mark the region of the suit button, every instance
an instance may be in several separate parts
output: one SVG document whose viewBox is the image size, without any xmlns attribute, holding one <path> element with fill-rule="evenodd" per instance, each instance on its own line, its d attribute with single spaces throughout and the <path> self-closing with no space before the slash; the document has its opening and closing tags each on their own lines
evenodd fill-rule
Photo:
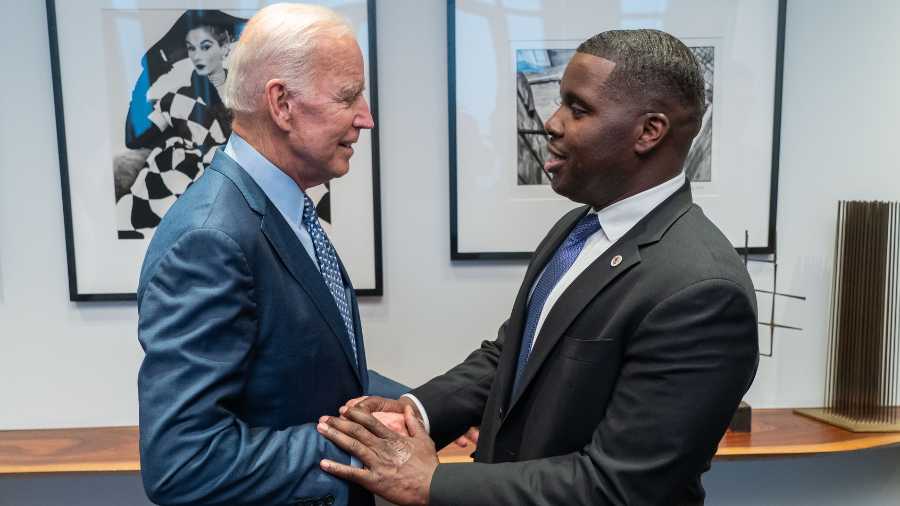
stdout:
<svg viewBox="0 0 900 506">
<path fill-rule="evenodd" d="M 498 412 L 498 419 L 501 420 L 502 420 L 504 415 L 504 411 L 502 407 L 501 407 Z"/>
</svg>

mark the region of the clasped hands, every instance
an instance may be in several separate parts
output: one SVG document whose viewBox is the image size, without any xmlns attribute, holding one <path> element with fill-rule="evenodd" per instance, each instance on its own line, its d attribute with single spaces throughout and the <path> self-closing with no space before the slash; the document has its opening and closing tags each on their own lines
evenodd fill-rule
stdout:
<svg viewBox="0 0 900 506">
<path fill-rule="evenodd" d="M 411 400 L 404 398 L 394 400 L 377 397 L 362 397 L 350 401 L 340 409 L 340 417 L 322 416 L 317 427 L 318 432 L 344 450 L 358 458 L 365 467 L 360 469 L 326 459 L 322 460 L 320 464 L 323 470 L 338 477 L 357 484 L 390 501 L 402 505 L 416 505 L 427 504 L 431 481 L 438 462 L 435 446 L 425 430 L 421 416 Z M 471 430 L 456 442 L 462 446 L 466 446 L 477 438 L 477 430 Z"/>
</svg>

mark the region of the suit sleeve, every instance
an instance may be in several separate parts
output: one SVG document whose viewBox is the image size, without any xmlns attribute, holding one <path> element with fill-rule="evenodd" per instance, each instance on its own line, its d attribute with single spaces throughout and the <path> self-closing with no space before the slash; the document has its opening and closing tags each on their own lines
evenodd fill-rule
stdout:
<svg viewBox="0 0 900 506">
<path fill-rule="evenodd" d="M 403 384 L 382 375 L 376 371 L 370 369 L 368 372 L 368 378 L 369 378 L 367 395 L 376 396 L 392 399 L 396 399 L 409 392 L 410 388 Z"/>
<path fill-rule="evenodd" d="M 604 418 L 594 432 L 591 442 L 579 452 L 545 459 L 503 464 L 440 464 L 434 476 L 430 492 L 432 505 L 464 504 L 475 505 L 506 504 L 533 505 L 653 505 L 677 503 L 676 494 L 707 466 L 740 400 L 754 378 L 758 359 L 757 323 L 754 304 L 743 289 L 731 281 L 715 279 L 698 282 L 669 297 L 650 311 L 626 346 L 622 371 Z"/>
<path fill-rule="evenodd" d="M 428 415 L 430 435 L 437 447 L 441 448 L 465 432 L 470 427 L 480 424 L 502 350 L 508 325 L 508 320 L 499 328 L 497 340 L 491 341 L 484 341 L 480 348 L 471 353 L 464 362 L 410 392 L 421 402 Z"/>
<path fill-rule="evenodd" d="M 301 499 L 331 496 L 340 505 L 347 500 L 347 485 L 320 470 L 319 461 L 324 457 L 348 464 L 350 458 L 318 434 L 313 423 L 276 430 L 268 427 L 251 427 L 234 415 L 232 408 L 241 393 L 257 335 L 257 311 L 252 274 L 241 249 L 229 236 L 219 230 L 202 229 L 189 232 L 175 243 L 147 273 L 138 292 L 139 340 L 146 353 L 138 377 L 140 417 L 140 447 L 143 482 L 149 498 L 157 504 L 281 504 Z"/>
</svg>

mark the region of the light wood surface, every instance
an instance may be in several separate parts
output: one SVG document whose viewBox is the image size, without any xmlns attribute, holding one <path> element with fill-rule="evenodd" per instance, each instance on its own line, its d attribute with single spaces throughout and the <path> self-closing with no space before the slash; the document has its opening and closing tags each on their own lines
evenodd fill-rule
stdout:
<svg viewBox="0 0 900 506">
<path fill-rule="evenodd" d="M 0 431 L 0 474 L 87 472 L 106 472 L 139 471 L 140 467 L 138 452 L 138 427 L 107 427 L 96 428 Z"/>
<path fill-rule="evenodd" d="M 752 413 L 752 431 L 748 433 L 736 433 L 728 432 L 721 441 L 717 453 L 718 458 L 733 458 L 814 454 L 852 451 L 900 444 L 900 432 L 870 433 L 855 433 L 794 413 L 792 409 L 755 409 Z"/>
<path fill-rule="evenodd" d="M 0 431 L 0 474 L 94 472 L 135 472 L 141 470 L 138 455 L 138 433 L 135 427 Z M 753 457 L 769 457 L 851 451 L 900 444 L 900 432 L 884 433 L 854 433 L 795 414 L 789 409 L 762 409 L 753 411 L 753 431 L 749 433 L 727 433 L 718 447 L 717 458 L 731 459 Z M 452 444 L 440 452 L 441 461 L 446 463 L 471 461 L 472 448 L 459 448 Z"/>
</svg>

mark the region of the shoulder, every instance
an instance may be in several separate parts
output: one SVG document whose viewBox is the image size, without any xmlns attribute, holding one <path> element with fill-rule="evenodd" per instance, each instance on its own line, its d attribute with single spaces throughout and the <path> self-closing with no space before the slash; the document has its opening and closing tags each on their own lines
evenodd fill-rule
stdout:
<svg viewBox="0 0 900 506">
<path fill-rule="evenodd" d="M 251 209 L 243 195 L 234 182 L 217 171 L 208 169 L 173 205 L 165 215 L 148 247 L 141 270 L 140 285 L 153 275 L 160 261 L 177 248 L 189 247 L 197 249 L 214 248 L 250 259 L 255 250 L 254 246 L 259 233 L 261 217 Z M 197 261 L 205 261 L 210 257 L 200 250 Z"/>
<path fill-rule="evenodd" d="M 709 220 L 698 206 L 692 205 L 690 209 L 674 222 L 658 242 L 649 245 L 641 250 L 642 261 L 641 266 L 651 281 L 660 287 L 660 293 L 673 293 L 691 286 L 718 285 L 730 286 L 755 299 L 753 286 L 743 262 L 732 244 L 716 226 Z"/>
</svg>

